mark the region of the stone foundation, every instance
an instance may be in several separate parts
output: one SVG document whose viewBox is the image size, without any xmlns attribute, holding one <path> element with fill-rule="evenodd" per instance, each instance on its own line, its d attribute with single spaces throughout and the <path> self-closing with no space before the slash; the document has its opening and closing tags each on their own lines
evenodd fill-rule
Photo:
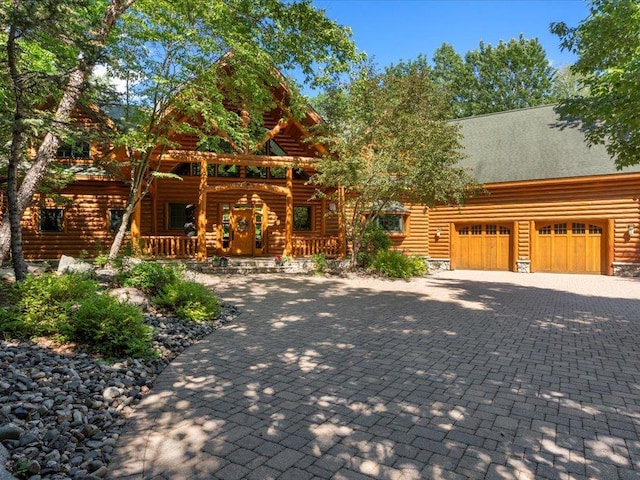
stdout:
<svg viewBox="0 0 640 480">
<path fill-rule="evenodd" d="M 613 262 L 613 276 L 632 277 L 640 277 L 640 263 L 633 263 Z"/>
<path fill-rule="evenodd" d="M 428 273 L 436 273 L 442 271 L 447 271 L 451 270 L 451 263 L 450 259 L 446 258 L 442 259 L 428 258 L 424 258 L 425 261 L 428 267 Z"/>
<path fill-rule="evenodd" d="M 531 272 L 530 265 L 531 264 L 530 260 L 517 260 L 516 262 L 517 272 L 520 273 L 529 273 Z"/>
</svg>

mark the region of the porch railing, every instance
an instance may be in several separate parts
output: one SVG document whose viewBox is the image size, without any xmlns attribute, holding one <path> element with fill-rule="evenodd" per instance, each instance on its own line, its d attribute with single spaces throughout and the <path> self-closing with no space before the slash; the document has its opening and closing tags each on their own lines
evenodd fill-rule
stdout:
<svg viewBox="0 0 640 480">
<path fill-rule="evenodd" d="M 293 251 L 292 253 L 294 257 L 307 257 L 315 254 L 324 253 L 327 257 L 332 258 L 338 257 L 340 253 L 339 242 L 337 237 L 321 236 L 311 237 L 293 236 Z"/>
<path fill-rule="evenodd" d="M 175 236 L 141 236 L 141 248 L 144 255 L 161 257 L 176 258 L 194 258 L 197 254 L 197 237 Z"/>
</svg>

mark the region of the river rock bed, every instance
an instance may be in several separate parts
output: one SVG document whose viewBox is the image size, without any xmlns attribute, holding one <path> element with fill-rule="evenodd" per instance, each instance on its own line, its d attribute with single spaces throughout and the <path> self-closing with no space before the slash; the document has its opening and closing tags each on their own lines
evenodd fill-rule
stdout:
<svg viewBox="0 0 640 480">
<path fill-rule="evenodd" d="M 208 322 L 188 322 L 156 313 L 146 315 L 145 319 L 155 330 L 153 345 L 160 353 L 160 357 L 153 360 L 126 359 L 113 362 L 70 348 L 65 350 L 42 342 L 0 340 L 0 478 L 8 472 L 2 468 L 3 455 L 9 456 L 5 467 L 13 476 L 32 480 L 51 479 L 100 479 L 107 475 L 109 462 L 123 426 L 134 405 L 151 389 L 157 376 L 171 360 L 186 348 L 231 320 L 238 314 L 233 306 L 225 304 L 218 318 Z"/>
</svg>

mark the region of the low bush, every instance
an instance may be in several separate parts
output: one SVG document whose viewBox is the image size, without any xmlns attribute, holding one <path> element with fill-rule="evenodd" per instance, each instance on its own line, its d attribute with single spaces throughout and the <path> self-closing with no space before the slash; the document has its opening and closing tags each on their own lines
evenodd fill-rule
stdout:
<svg viewBox="0 0 640 480">
<path fill-rule="evenodd" d="M 319 253 L 311 256 L 311 260 L 313 264 L 314 273 L 319 274 L 323 274 L 328 270 L 329 266 L 325 253 Z"/>
<path fill-rule="evenodd" d="M 11 290 L 15 300 L 14 306 L 5 309 L 0 329 L 19 337 L 52 336 L 59 335 L 69 323 L 73 309 L 77 307 L 83 300 L 94 295 L 97 288 L 96 282 L 80 274 L 71 273 L 64 275 L 46 274 L 38 276 L 28 276 L 26 280 L 13 286 Z"/>
<path fill-rule="evenodd" d="M 216 316 L 220 311 L 221 307 L 214 294 L 201 284 L 194 282 L 182 280 L 178 280 L 164 285 L 153 299 L 154 304 L 159 307 L 168 309 L 174 311 L 178 317 L 184 320 L 197 321 L 203 321 L 210 320 Z"/>
<path fill-rule="evenodd" d="M 408 257 L 399 252 L 391 251 L 380 251 L 375 256 L 371 264 L 371 270 L 382 275 L 393 278 L 407 278 L 421 276 L 425 275 L 427 270 L 425 262 L 419 257 Z"/>
<path fill-rule="evenodd" d="M 162 265 L 156 262 L 141 262 L 130 269 L 122 270 L 117 277 L 117 281 L 124 286 L 137 288 L 148 294 L 153 296 L 157 295 L 163 286 L 174 283 L 181 279 L 180 273 L 175 266 L 167 265 Z"/>
<path fill-rule="evenodd" d="M 152 328 L 145 323 L 143 315 L 139 309 L 133 306 L 120 302 L 116 299 L 105 294 L 96 294 L 81 304 L 73 311 L 71 320 L 62 333 L 66 339 L 85 345 L 92 351 L 103 354 L 109 357 L 118 357 L 127 356 L 139 358 L 152 358 L 154 353 L 150 345 Z"/>
<path fill-rule="evenodd" d="M 97 292 L 98 283 L 80 274 L 70 273 L 60 276 L 53 274 L 46 274 L 38 276 L 28 276 L 25 281 L 1 288 L 3 293 L 9 295 L 13 305 L 9 305 L 5 297 L 0 308 L 0 330 L 15 337 L 24 338 L 45 336 L 61 341 L 72 341 L 88 348 L 88 350 L 110 356 L 131 356 L 148 358 L 154 355 L 149 342 L 152 329 L 144 323 L 142 313 L 135 307 L 119 303 L 116 299 Z"/>
<path fill-rule="evenodd" d="M 362 245 L 357 258 L 359 265 L 365 268 L 371 265 L 373 260 L 379 252 L 387 252 L 392 245 L 392 241 L 388 234 L 384 231 L 382 227 L 376 223 L 369 223 L 366 228 L 363 237 Z"/>
</svg>

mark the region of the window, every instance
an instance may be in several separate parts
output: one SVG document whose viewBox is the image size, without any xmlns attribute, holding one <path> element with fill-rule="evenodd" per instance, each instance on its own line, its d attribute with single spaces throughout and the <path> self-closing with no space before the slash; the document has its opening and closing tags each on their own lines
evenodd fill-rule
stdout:
<svg viewBox="0 0 640 480">
<path fill-rule="evenodd" d="M 458 233 L 460 234 L 458 235 L 469 235 L 469 228 L 470 227 L 466 226 L 460 229 Z"/>
<path fill-rule="evenodd" d="M 293 178 L 299 180 L 303 180 L 307 181 L 311 178 L 310 177 L 303 169 L 299 168 L 294 168 L 293 171 Z"/>
<path fill-rule="evenodd" d="M 486 234 L 489 235 L 496 235 L 497 233 L 497 225 L 489 224 L 488 223 L 485 227 Z"/>
<path fill-rule="evenodd" d="M 546 226 L 540 228 L 538 231 L 540 235 L 550 235 L 551 233 L 551 227 L 550 225 L 546 225 Z"/>
<path fill-rule="evenodd" d="M 567 232 L 567 224 L 565 223 L 561 223 L 563 224 L 554 224 L 554 234 L 566 234 Z"/>
<path fill-rule="evenodd" d="M 282 179 L 286 178 L 286 168 L 284 167 L 270 167 L 269 172 L 269 174 L 270 178 L 277 179 Z"/>
<path fill-rule="evenodd" d="M 592 234 L 602 234 L 602 227 L 601 227 L 594 225 L 589 225 L 589 233 Z"/>
<path fill-rule="evenodd" d="M 287 154 L 274 139 L 270 139 L 265 145 L 261 151 L 257 152 L 258 155 L 275 156 L 287 156 Z"/>
<path fill-rule="evenodd" d="M 39 219 L 39 228 L 40 232 L 63 232 L 64 220 L 64 210 L 59 208 L 45 208 L 40 210 Z"/>
<path fill-rule="evenodd" d="M 254 226 L 255 224 L 255 249 L 262 249 L 263 245 L 263 214 L 260 212 L 256 212 L 255 215 Z"/>
<path fill-rule="evenodd" d="M 482 225 L 472 225 L 471 228 L 471 234 L 474 235 L 481 235 L 482 233 Z"/>
<path fill-rule="evenodd" d="M 188 215 L 187 208 L 188 210 L 188 205 L 183 203 L 171 203 L 168 207 L 168 228 L 171 230 L 184 230 L 185 224 L 187 223 Z"/>
<path fill-rule="evenodd" d="M 384 214 L 377 217 L 376 220 L 378 224 L 385 232 L 392 233 L 404 233 L 404 220 L 403 215 L 395 214 Z"/>
<path fill-rule="evenodd" d="M 228 249 L 230 245 L 230 208 L 229 204 L 223 204 L 222 207 L 222 248 Z"/>
<path fill-rule="evenodd" d="M 237 165 L 217 165 L 217 176 L 222 177 L 240 177 L 240 167 Z"/>
<path fill-rule="evenodd" d="M 173 170 L 173 174 L 174 173 L 181 176 L 200 176 L 201 167 L 199 163 L 192 163 L 187 162 L 178 164 Z M 207 172 L 208 176 L 215 176 L 216 169 L 214 164 L 208 164 L 207 168 Z"/>
<path fill-rule="evenodd" d="M 509 228 L 502 226 L 500 226 L 499 229 L 499 233 L 502 235 L 510 235 L 510 233 L 511 233 Z"/>
<path fill-rule="evenodd" d="M 88 159 L 90 158 L 91 150 L 91 146 L 89 142 L 76 142 L 72 143 L 67 143 L 63 144 L 57 149 L 56 153 L 56 157 L 61 158 Z"/>
<path fill-rule="evenodd" d="M 108 219 L 109 231 L 111 233 L 115 233 L 120 227 L 125 210 L 123 209 L 109 209 L 109 215 Z"/>
<path fill-rule="evenodd" d="M 267 167 L 253 166 L 247 166 L 245 169 L 245 174 L 246 178 L 258 178 L 263 179 L 267 178 Z"/>
<path fill-rule="evenodd" d="M 312 231 L 312 208 L 309 206 L 294 206 L 294 212 L 293 227 L 294 231 Z"/>
<path fill-rule="evenodd" d="M 572 223 L 572 234 L 585 234 L 585 224 L 583 223 Z"/>
</svg>

